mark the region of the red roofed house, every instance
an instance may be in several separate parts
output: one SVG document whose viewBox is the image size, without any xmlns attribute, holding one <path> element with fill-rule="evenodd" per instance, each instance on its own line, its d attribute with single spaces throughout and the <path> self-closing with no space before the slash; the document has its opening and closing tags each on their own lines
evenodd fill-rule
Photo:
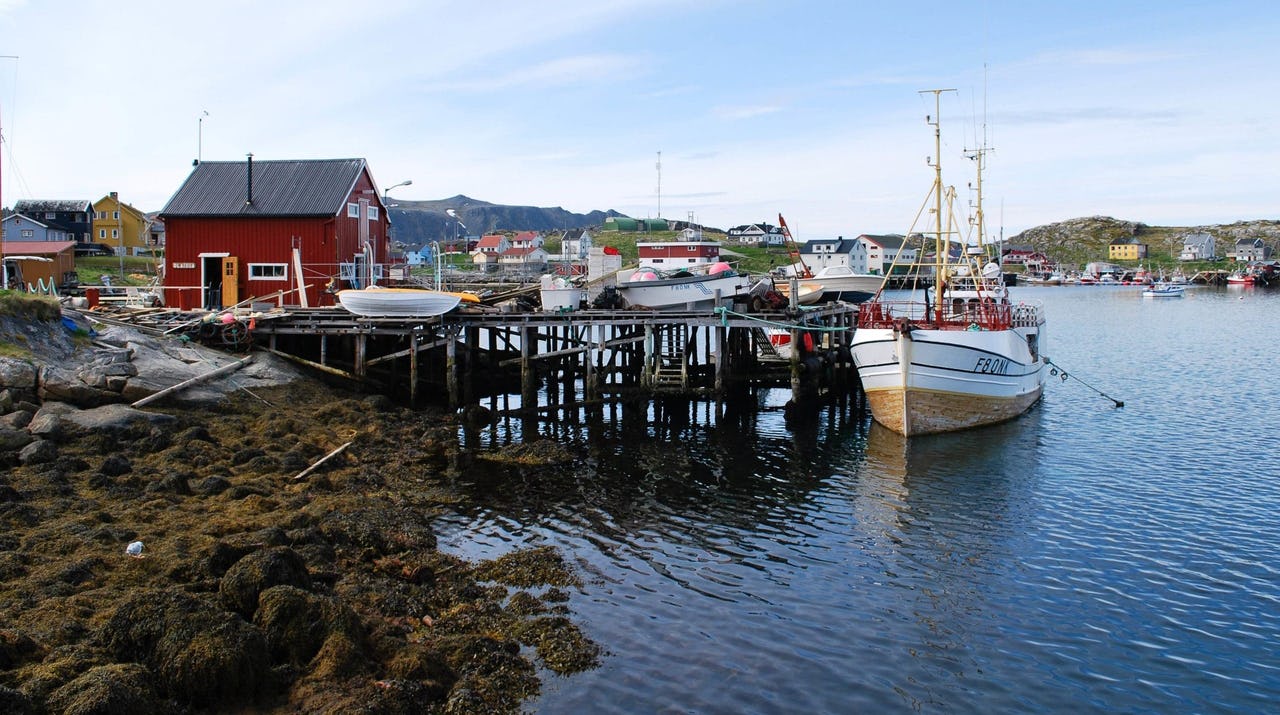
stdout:
<svg viewBox="0 0 1280 715">
<path fill-rule="evenodd" d="M 637 242 L 638 262 L 639 267 L 661 270 L 673 270 L 698 266 L 708 266 L 719 261 L 721 244 L 714 241 L 659 241 L 657 242 Z"/>
<path fill-rule="evenodd" d="M 540 233 L 533 231 L 524 231 L 518 233 L 510 239 L 510 243 L 511 247 L 522 248 L 532 248 L 541 247 L 544 243 L 544 238 Z"/>
<path fill-rule="evenodd" d="M 497 265 L 500 255 L 511 247 L 510 243 L 505 235 L 497 234 L 490 234 L 482 237 L 477 244 L 475 250 L 471 253 L 474 265 L 486 267 Z"/>
<path fill-rule="evenodd" d="M 254 161 L 251 154 L 247 162 L 199 162 L 159 215 L 166 228 L 164 303 L 181 309 L 230 307 L 258 297 L 285 305 L 311 306 L 334 303 L 326 288 L 332 282 L 334 288 L 363 287 L 377 282 L 390 258 L 389 218 L 365 159 Z"/>
<path fill-rule="evenodd" d="M 545 271 L 548 255 L 542 247 L 526 247 L 522 248 L 512 247 L 503 252 L 499 259 L 499 264 L 506 269 L 516 269 L 531 273 Z"/>
</svg>

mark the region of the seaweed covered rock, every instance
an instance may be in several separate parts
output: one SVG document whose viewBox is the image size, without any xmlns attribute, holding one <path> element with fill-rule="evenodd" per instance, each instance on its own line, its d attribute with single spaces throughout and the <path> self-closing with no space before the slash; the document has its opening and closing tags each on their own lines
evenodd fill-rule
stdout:
<svg viewBox="0 0 1280 715">
<path fill-rule="evenodd" d="M 348 608 L 331 598 L 310 593 L 293 586 L 281 585 L 266 589 L 260 595 L 254 622 L 266 639 L 269 651 L 274 661 L 300 667 L 309 663 L 320 651 L 329 637 L 335 633 L 343 635 L 352 642 L 360 642 L 363 632 L 355 614 Z"/>
<path fill-rule="evenodd" d="M 141 665 L 132 663 L 99 666 L 91 669 L 55 691 L 48 699 L 49 710 L 67 715 L 157 715 L 167 710 L 151 684 L 153 677 L 148 669 Z"/>
<path fill-rule="evenodd" d="M 98 641 L 119 661 L 141 663 L 154 671 L 164 694 L 197 707 L 224 707 L 252 702 L 269 688 L 270 664 L 266 642 L 259 632 L 235 614 L 225 611 L 210 601 L 174 590 L 149 590 L 138 593 L 121 603 L 98 634 Z"/>
<path fill-rule="evenodd" d="M 258 606 L 259 594 L 274 586 L 288 585 L 304 590 L 311 589 L 311 580 L 305 563 L 301 557 L 289 547 L 277 546 L 253 552 L 242 558 L 229 568 L 221 579 L 219 593 L 222 602 L 229 608 L 248 618 L 252 617 Z"/>
<path fill-rule="evenodd" d="M 19 691 L 4 686 L 0 686 L 0 711 L 12 715 L 32 715 L 35 711 L 30 699 L 26 695 Z"/>
</svg>

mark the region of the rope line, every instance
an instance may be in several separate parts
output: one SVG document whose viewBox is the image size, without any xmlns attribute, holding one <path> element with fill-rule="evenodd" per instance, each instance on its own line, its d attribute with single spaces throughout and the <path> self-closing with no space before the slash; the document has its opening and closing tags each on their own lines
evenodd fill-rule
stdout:
<svg viewBox="0 0 1280 715">
<path fill-rule="evenodd" d="M 722 324 L 727 326 L 727 320 L 730 315 L 782 329 L 792 329 L 816 332 L 845 332 L 848 328 L 838 326 L 834 327 L 816 326 L 808 324 L 786 323 L 758 317 L 750 314 L 736 312 L 724 307 L 717 307 L 715 311 L 721 314 Z M 801 310 L 806 310 L 802 306 Z"/>
<path fill-rule="evenodd" d="M 1060 377 L 1064 382 L 1069 378 L 1073 379 L 1105 398 L 1113 402 L 1116 408 L 1120 408 L 1124 407 L 1124 402 L 1111 397 L 1097 388 L 1072 374 L 1068 373 L 1065 369 L 1055 363 L 1046 356 L 1045 361 L 1047 365 L 1051 366 L 1050 372 L 1051 376 Z"/>
</svg>

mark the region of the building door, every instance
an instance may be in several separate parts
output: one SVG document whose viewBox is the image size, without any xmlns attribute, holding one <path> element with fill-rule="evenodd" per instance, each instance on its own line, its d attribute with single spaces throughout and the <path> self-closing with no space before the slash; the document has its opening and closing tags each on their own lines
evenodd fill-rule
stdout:
<svg viewBox="0 0 1280 715">
<path fill-rule="evenodd" d="M 222 296 L 221 307 L 231 307 L 240 302 L 238 291 L 238 257 L 228 256 L 222 259 Z"/>
<path fill-rule="evenodd" d="M 207 310 L 216 310 L 222 306 L 222 264 L 224 256 L 202 256 L 201 271 L 201 281 L 202 291 L 201 306 Z"/>
</svg>

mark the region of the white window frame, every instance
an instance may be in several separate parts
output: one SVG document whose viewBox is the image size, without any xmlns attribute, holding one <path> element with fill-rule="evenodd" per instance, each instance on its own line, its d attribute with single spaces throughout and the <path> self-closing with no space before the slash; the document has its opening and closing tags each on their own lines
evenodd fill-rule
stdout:
<svg viewBox="0 0 1280 715">
<path fill-rule="evenodd" d="M 114 239 L 118 239 L 119 237 L 119 230 L 113 228 L 111 232 L 111 238 Z"/>
<path fill-rule="evenodd" d="M 99 229 L 99 239 L 105 239 L 106 237 L 106 230 L 104 229 Z"/>
<path fill-rule="evenodd" d="M 347 203 L 347 218 L 360 218 L 359 204 L 357 203 Z"/>
<path fill-rule="evenodd" d="M 368 208 L 368 212 L 367 219 L 371 221 L 377 220 L 379 215 L 379 206 L 370 205 Z"/>
<path fill-rule="evenodd" d="M 288 263 L 250 263 L 248 266 L 248 280 L 261 280 L 284 281 L 288 280 Z"/>
<path fill-rule="evenodd" d="M 356 263 L 339 263 L 339 280 L 346 281 L 351 281 L 356 279 Z"/>
<path fill-rule="evenodd" d="M 34 229 L 21 229 L 21 236 L 24 238 L 29 238 L 34 237 Z"/>
<path fill-rule="evenodd" d="M 119 211 L 113 211 L 112 214 L 112 218 L 115 220 L 119 220 L 120 216 Z"/>
</svg>

